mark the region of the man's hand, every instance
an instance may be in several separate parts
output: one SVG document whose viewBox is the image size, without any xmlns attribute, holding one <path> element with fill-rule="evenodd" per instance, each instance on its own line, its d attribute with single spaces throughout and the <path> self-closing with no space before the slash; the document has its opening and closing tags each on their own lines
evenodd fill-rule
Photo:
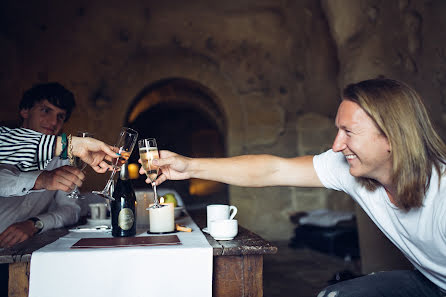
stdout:
<svg viewBox="0 0 446 297">
<path fill-rule="evenodd" d="M 34 222 L 30 220 L 27 220 L 10 225 L 5 231 L 0 234 L 0 248 L 9 247 L 13 245 L 24 241 L 33 236 L 37 230 L 34 226 Z"/>
<path fill-rule="evenodd" d="M 188 171 L 189 163 L 191 159 L 163 149 L 160 153 L 160 159 L 154 159 L 153 164 L 160 167 L 162 173 L 159 176 L 156 181 L 157 186 L 168 179 L 171 180 L 181 180 L 188 179 L 191 177 Z M 141 174 L 146 174 L 142 166 L 139 172 Z M 145 183 L 151 184 L 151 179 L 147 178 Z M 141 163 L 140 158 L 137 162 Z"/>
<path fill-rule="evenodd" d="M 74 189 L 77 184 L 78 187 L 82 186 L 82 182 L 85 178 L 85 174 L 79 169 L 71 166 L 66 165 L 55 169 L 50 171 L 44 171 L 40 174 L 36 180 L 33 190 L 45 189 L 48 190 L 61 190 L 66 192 L 70 192 Z"/>
<path fill-rule="evenodd" d="M 80 157 L 82 161 L 91 166 L 96 172 L 101 173 L 105 173 L 109 168 L 113 167 L 105 161 L 111 162 L 112 160 L 117 158 L 117 149 L 113 147 L 108 145 L 103 142 L 93 138 L 87 137 L 72 137 L 73 155 Z"/>
</svg>

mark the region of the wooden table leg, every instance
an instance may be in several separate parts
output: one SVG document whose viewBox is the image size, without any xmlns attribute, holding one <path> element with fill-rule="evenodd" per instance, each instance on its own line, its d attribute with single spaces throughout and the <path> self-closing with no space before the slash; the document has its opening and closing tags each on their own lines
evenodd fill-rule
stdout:
<svg viewBox="0 0 446 297">
<path fill-rule="evenodd" d="M 242 297 L 263 297 L 263 255 L 245 255 L 243 256 L 215 256 L 213 264 L 213 296 L 216 297 Z"/>
<path fill-rule="evenodd" d="M 29 290 L 29 280 L 30 266 L 30 262 L 19 262 L 17 263 L 13 263 L 9 264 L 9 278 L 8 293 L 9 297 L 27 297 Z"/>
</svg>

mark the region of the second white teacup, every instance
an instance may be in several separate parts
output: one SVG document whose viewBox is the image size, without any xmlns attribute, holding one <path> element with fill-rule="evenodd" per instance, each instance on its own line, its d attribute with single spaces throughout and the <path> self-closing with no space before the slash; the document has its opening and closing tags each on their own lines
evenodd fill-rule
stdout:
<svg viewBox="0 0 446 297">
<path fill-rule="evenodd" d="M 209 227 L 208 226 L 210 235 L 216 239 L 217 240 L 232 240 L 238 233 L 238 220 L 228 219 L 226 220 L 217 220 L 211 221 Z"/>
<path fill-rule="evenodd" d="M 93 204 L 89 204 L 91 217 L 92 220 L 103 220 L 107 219 L 107 204 L 103 203 L 91 203 Z"/>
<path fill-rule="evenodd" d="M 237 213 L 237 207 L 230 205 L 217 204 L 207 205 L 207 227 L 209 230 L 210 224 L 210 222 L 214 220 L 228 220 L 226 219 L 232 220 L 235 216 Z"/>
</svg>

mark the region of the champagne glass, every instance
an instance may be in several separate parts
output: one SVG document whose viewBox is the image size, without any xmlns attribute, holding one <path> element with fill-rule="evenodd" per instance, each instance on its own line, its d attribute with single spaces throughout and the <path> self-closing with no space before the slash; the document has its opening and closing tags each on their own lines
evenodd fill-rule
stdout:
<svg viewBox="0 0 446 297">
<path fill-rule="evenodd" d="M 156 139 L 154 138 L 146 138 L 148 139 L 143 139 L 138 142 L 139 150 L 140 157 L 142 166 L 145 171 L 148 178 L 150 179 L 152 187 L 154 191 L 154 205 L 146 209 L 148 210 L 151 208 L 160 208 L 166 205 L 160 205 L 158 199 L 156 187 L 156 183 L 155 182 L 158 176 L 159 172 L 159 166 L 153 165 L 153 160 L 159 159 L 159 154 L 157 146 Z"/>
<path fill-rule="evenodd" d="M 80 192 L 77 185 L 76 185 L 74 189 L 69 193 L 67 195 L 68 198 L 75 199 L 83 198 L 83 196 Z M 82 170 L 82 171 L 86 168 L 87 164 L 84 162 L 78 157 L 74 157 L 74 163 L 72 164 L 71 165 Z M 80 137 L 90 137 L 94 136 L 90 133 L 86 132 L 77 132 L 77 136 Z"/>
<path fill-rule="evenodd" d="M 111 175 L 104 188 L 102 191 L 92 191 L 93 194 L 99 195 L 106 199 L 114 201 L 115 200 L 112 196 L 112 188 L 113 180 L 117 170 L 125 163 L 130 156 L 135 145 L 138 137 L 138 132 L 130 128 L 122 127 L 120 133 L 118 140 L 115 146 L 119 149 L 118 154 L 118 158 L 112 163 L 113 169 Z"/>
</svg>

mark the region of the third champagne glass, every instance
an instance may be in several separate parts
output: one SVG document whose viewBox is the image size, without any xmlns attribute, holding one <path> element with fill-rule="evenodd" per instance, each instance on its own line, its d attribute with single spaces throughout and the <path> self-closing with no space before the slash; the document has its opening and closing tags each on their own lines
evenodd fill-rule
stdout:
<svg viewBox="0 0 446 297">
<path fill-rule="evenodd" d="M 119 157 L 114 161 L 113 166 L 113 170 L 109 179 L 105 187 L 102 191 L 92 191 L 92 193 L 97 194 L 105 198 L 111 200 L 115 200 L 112 196 L 111 190 L 114 176 L 116 172 L 120 167 L 122 165 L 127 161 L 131 154 L 135 144 L 138 137 L 138 132 L 130 128 L 123 127 L 121 130 L 120 135 L 117 142 L 115 146 L 120 150 L 118 151 Z"/>
<path fill-rule="evenodd" d="M 159 167 L 153 164 L 153 160 L 159 159 L 159 155 L 157 145 L 155 138 L 146 138 L 148 139 L 143 139 L 138 142 L 139 150 L 140 157 L 142 166 L 144 169 L 148 178 L 150 179 L 152 187 L 154 191 L 154 203 L 153 208 L 158 208 L 163 206 L 159 204 L 157 195 L 156 186 L 155 182 L 158 176 L 159 172 Z"/>
</svg>

